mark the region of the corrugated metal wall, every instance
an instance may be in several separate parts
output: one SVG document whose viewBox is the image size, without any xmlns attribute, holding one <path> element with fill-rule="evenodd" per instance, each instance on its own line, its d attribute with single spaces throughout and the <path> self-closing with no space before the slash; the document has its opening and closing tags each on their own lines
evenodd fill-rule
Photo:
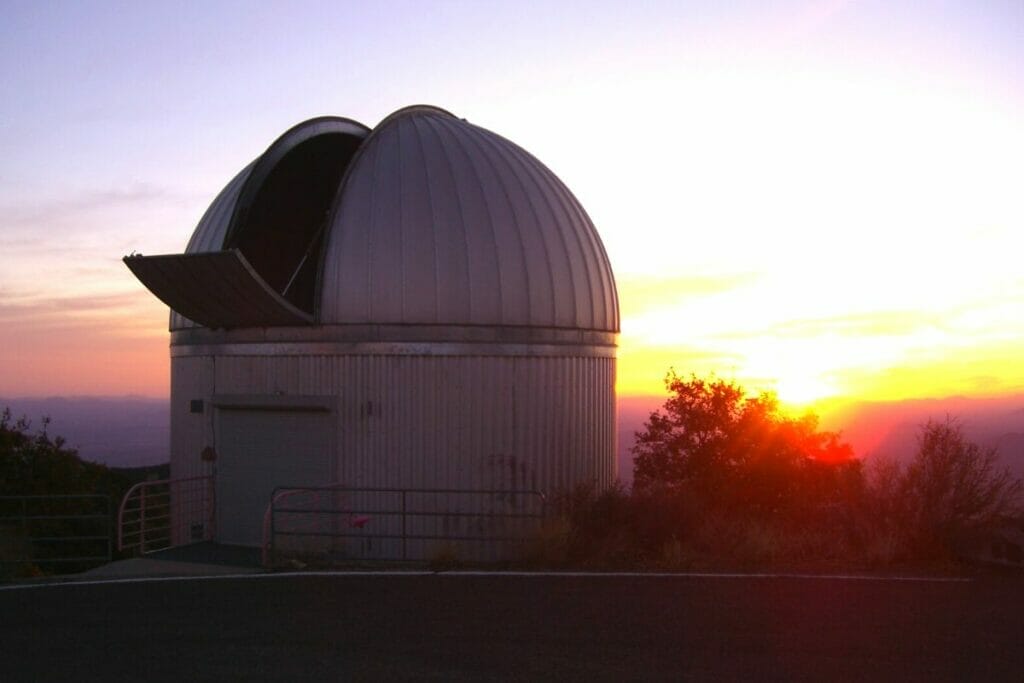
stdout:
<svg viewBox="0 0 1024 683">
<path fill-rule="evenodd" d="M 213 440 L 212 408 L 209 404 L 209 398 L 213 393 L 213 374 L 214 361 L 212 357 L 189 357 L 172 359 L 171 386 L 171 450 L 170 475 L 172 479 L 179 479 L 212 475 L 212 465 L 201 460 L 201 452 L 206 445 L 211 445 Z M 193 524 L 206 523 L 201 517 L 178 522 L 183 515 L 188 514 L 186 508 L 196 514 L 196 506 L 182 504 L 172 498 L 172 515 L 176 522 L 172 527 L 174 544 L 186 543 L 189 539 L 182 537 Z M 191 400 L 203 400 L 201 412 L 192 412 Z"/>
<path fill-rule="evenodd" d="M 172 477 L 205 475 L 209 466 L 198 459 L 204 445 L 213 445 L 213 395 L 283 395 L 337 396 L 338 480 L 346 486 L 481 489 L 535 489 L 551 494 L 589 481 L 604 489 L 615 478 L 615 359 L 592 357 L 354 355 L 350 356 L 245 356 L 179 357 L 172 359 Z M 187 412 L 192 399 L 204 399 L 206 408 L 203 416 Z"/>
</svg>

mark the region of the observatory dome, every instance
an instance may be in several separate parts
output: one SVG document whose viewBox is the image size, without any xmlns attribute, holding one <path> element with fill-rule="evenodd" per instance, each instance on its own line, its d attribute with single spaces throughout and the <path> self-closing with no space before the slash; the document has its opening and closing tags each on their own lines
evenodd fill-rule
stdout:
<svg viewBox="0 0 1024 683">
<path fill-rule="evenodd" d="M 183 256 L 126 259 L 130 268 L 172 308 L 171 330 L 202 326 L 212 328 L 363 324 L 539 327 L 618 332 L 618 303 L 611 267 L 598 234 L 584 209 L 564 184 L 542 163 L 511 141 L 435 107 L 414 105 L 393 113 L 372 130 L 347 118 L 325 117 L 305 121 L 286 132 L 224 188 L 201 219 Z"/>
<path fill-rule="evenodd" d="M 265 547 L 280 527 L 265 522 L 280 489 L 332 490 L 331 500 L 374 518 L 365 527 L 309 541 L 327 552 L 368 559 L 428 558 L 442 542 L 458 543 L 467 557 L 498 557 L 508 551 L 508 533 L 543 514 L 543 496 L 584 484 L 603 489 L 615 481 L 615 351 L 620 317 L 612 270 L 598 234 L 583 208 L 566 186 L 540 161 L 506 139 L 433 106 L 401 108 L 372 129 L 340 116 L 310 119 L 286 131 L 227 184 L 203 215 L 184 253 L 124 258 L 131 271 L 171 309 L 171 478 L 178 482 L 199 482 L 208 492 L 205 507 L 172 503 L 175 544 L 211 538 L 223 543 Z"/>
</svg>

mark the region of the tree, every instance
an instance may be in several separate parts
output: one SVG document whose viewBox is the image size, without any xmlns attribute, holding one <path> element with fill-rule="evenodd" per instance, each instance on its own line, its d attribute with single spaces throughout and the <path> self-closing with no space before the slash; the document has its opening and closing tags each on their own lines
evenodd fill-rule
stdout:
<svg viewBox="0 0 1024 683">
<path fill-rule="evenodd" d="M 854 461 L 851 447 L 840 442 L 838 434 L 819 431 L 816 417 L 809 414 L 797 419 L 781 415 L 776 397 L 768 392 L 749 397 L 736 383 L 716 378 L 681 377 L 671 370 L 665 380 L 669 396 L 661 410 L 652 413 L 643 431 L 637 433 L 634 448 L 634 486 L 640 491 L 663 488 L 674 489 L 686 487 L 717 500 L 764 511 L 774 511 L 798 503 L 818 505 L 837 494 L 837 487 L 845 486 L 849 479 L 859 480 L 859 461 Z"/>
<path fill-rule="evenodd" d="M 1007 470 L 998 468 L 998 453 L 996 448 L 983 449 L 965 437 L 960 422 L 948 416 L 943 422 L 931 420 L 921 427 L 916 455 L 906 470 L 900 488 L 900 495 L 908 520 L 919 542 L 928 543 L 940 542 L 951 543 L 963 532 L 990 524 L 1009 514 L 1019 514 L 1022 483 Z"/>
<path fill-rule="evenodd" d="M 636 440 L 632 450 L 634 457 L 634 483 L 641 488 L 658 485 L 673 486 L 696 477 L 707 477 L 730 468 L 729 443 L 731 436 L 737 432 L 744 401 L 742 390 L 733 383 L 715 379 L 707 381 L 694 376 L 686 381 L 671 370 L 665 381 L 669 396 L 661 411 L 654 411 L 645 425 L 645 431 L 636 433 Z"/>
<path fill-rule="evenodd" d="M 84 540 L 71 542 L 41 541 L 32 545 L 31 537 L 52 539 L 99 535 L 103 526 L 113 522 L 91 517 L 108 509 L 99 501 L 73 497 L 61 499 L 61 494 L 97 494 L 109 496 L 115 504 L 130 484 L 125 476 L 102 465 L 81 460 L 75 450 L 66 447 L 64 438 L 48 434 L 49 418 L 43 418 L 39 429 L 33 432 L 31 422 L 24 417 L 13 419 L 9 409 L 4 409 L 0 416 L 0 496 L 13 496 L 0 502 L 0 570 L 14 575 L 21 574 L 30 575 L 40 570 L 23 559 L 29 556 L 39 559 L 97 555 L 99 540 Z M 91 563 L 60 563 L 62 571 L 73 571 L 87 568 Z M 25 513 L 35 518 L 29 522 L 20 517 Z M 43 562 L 42 566 L 50 570 L 54 566 Z M 27 500 L 18 496 L 38 496 Z"/>
<path fill-rule="evenodd" d="M 123 489 L 122 482 L 105 466 L 83 461 L 78 456 L 77 451 L 66 447 L 64 439 L 60 436 L 52 437 L 48 432 L 49 418 L 43 418 L 39 429 L 31 433 L 31 422 L 24 417 L 13 419 L 9 409 L 4 409 L 0 416 L 0 494 L 13 495 L 87 493 L 111 493 Z"/>
</svg>

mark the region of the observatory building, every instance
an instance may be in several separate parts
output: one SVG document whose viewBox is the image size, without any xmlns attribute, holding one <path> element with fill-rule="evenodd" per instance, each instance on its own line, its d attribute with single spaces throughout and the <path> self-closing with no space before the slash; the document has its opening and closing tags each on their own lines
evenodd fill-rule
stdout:
<svg viewBox="0 0 1024 683">
<path fill-rule="evenodd" d="M 321 117 L 295 125 L 231 180 L 203 215 L 183 254 L 125 257 L 126 264 L 144 285 L 171 308 L 171 478 L 212 477 L 216 504 L 215 529 L 200 515 L 185 521 L 192 534 L 210 532 L 222 544 L 257 545 L 262 542 L 265 510 L 278 487 L 557 492 L 586 482 L 605 488 L 615 477 L 615 350 L 620 315 L 613 274 L 601 240 L 581 204 L 546 166 L 511 141 L 435 107 L 415 106 L 394 112 L 373 129 L 345 118 Z M 196 514 L 179 505 L 173 515 Z"/>
</svg>

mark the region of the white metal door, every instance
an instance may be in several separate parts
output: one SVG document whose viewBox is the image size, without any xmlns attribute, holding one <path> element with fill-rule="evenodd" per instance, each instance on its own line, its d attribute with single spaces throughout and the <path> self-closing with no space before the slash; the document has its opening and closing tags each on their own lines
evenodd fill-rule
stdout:
<svg viewBox="0 0 1024 683">
<path fill-rule="evenodd" d="M 217 538 L 220 543 L 254 546 L 261 545 L 263 518 L 273 491 L 276 487 L 303 486 L 325 486 L 332 482 L 333 422 L 331 412 L 318 411 L 239 408 L 219 408 L 217 423 L 216 501 L 217 511 Z"/>
</svg>

